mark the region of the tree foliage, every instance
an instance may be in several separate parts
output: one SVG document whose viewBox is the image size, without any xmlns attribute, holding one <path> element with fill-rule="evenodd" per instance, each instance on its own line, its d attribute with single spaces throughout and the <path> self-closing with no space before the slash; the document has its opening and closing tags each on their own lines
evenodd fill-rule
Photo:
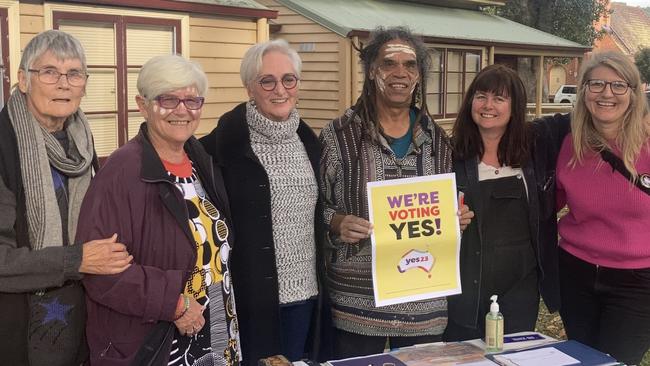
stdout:
<svg viewBox="0 0 650 366">
<path fill-rule="evenodd" d="M 607 13 L 607 4 L 610 0 L 508 0 L 505 6 L 495 8 L 488 11 L 517 22 L 543 31 L 584 45 L 591 46 L 594 40 L 600 36 L 600 32 L 595 29 L 594 25 L 601 17 Z"/>
<path fill-rule="evenodd" d="M 646 83 L 650 83 L 650 48 L 642 48 L 636 53 L 635 58 L 635 63 L 641 75 L 642 80 Z"/>
</svg>

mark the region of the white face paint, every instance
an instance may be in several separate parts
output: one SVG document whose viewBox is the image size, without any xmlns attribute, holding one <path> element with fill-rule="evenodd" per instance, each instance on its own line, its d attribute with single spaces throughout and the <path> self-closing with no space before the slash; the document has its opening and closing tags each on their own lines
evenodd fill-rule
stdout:
<svg viewBox="0 0 650 366">
<path fill-rule="evenodd" d="M 385 80 L 387 76 L 385 73 L 380 70 L 379 71 L 377 77 L 375 78 L 376 84 L 377 87 L 380 92 L 383 93 L 385 92 Z"/>
<path fill-rule="evenodd" d="M 410 54 L 414 56 L 416 56 L 415 50 L 411 47 L 408 45 L 396 43 L 390 43 L 385 46 L 386 48 L 385 50 L 387 59 L 388 58 L 392 58 L 396 57 L 398 53 L 403 53 Z"/>
<path fill-rule="evenodd" d="M 413 47 L 404 41 L 399 40 L 395 40 L 390 43 L 385 44 L 381 49 L 375 63 L 372 77 L 374 79 L 380 99 L 383 99 L 385 103 L 404 105 L 410 104 L 414 90 L 420 79 L 416 53 Z"/>
</svg>

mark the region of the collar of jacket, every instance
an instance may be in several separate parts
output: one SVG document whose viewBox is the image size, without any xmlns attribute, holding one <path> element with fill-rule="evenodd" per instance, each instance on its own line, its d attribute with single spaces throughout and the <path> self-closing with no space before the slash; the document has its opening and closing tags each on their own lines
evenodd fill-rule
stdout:
<svg viewBox="0 0 650 366">
<path fill-rule="evenodd" d="M 175 187 L 172 179 L 167 173 L 162 162 L 150 141 L 146 122 L 142 122 L 139 132 L 135 139 L 142 147 L 142 155 L 141 178 L 144 181 L 150 183 L 170 183 L 159 185 L 160 192 L 160 197 L 165 206 L 174 217 L 188 238 L 193 242 L 194 238 L 189 228 L 188 221 L 188 212 L 180 193 Z M 194 164 L 201 183 L 209 198 L 219 207 L 225 207 L 221 199 L 217 195 L 213 185 L 213 178 L 211 161 L 208 159 L 201 159 L 201 155 L 195 151 L 200 147 L 194 137 L 192 137 L 184 144 L 184 149 Z M 204 176 L 208 174 L 211 176 Z"/>
<path fill-rule="evenodd" d="M 173 181 L 168 175 L 161 160 L 150 141 L 148 134 L 148 129 L 145 121 L 140 125 L 140 130 L 136 138 L 142 146 L 142 158 L 141 177 L 143 180 L 151 182 L 164 180 L 173 183 Z M 184 143 L 184 149 L 194 165 L 200 178 L 204 178 L 201 182 L 205 189 L 210 193 L 209 197 L 215 198 L 214 191 L 211 184 L 204 180 L 211 177 L 203 177 L 200 175 L 207 174 L 212 175 L 212 167 L 211 162 L 207 156 L 198 152 L 202 148 L 193 136 Z"/>
<path fill-rule="evenodd" d="M 242 155 L 247 157 L 260 164 L 259 160 L 252 149 L 250 141 L 250 134 L 248 125 L 246 121 L 246 103 L 241 103 L 232 110 L 222 116 L 219 120 L 217 128 L 221 132 L 215 141 L 216 151 L 216 155 L 215 160 L 218 165 L 226 165 L 228 160 Z M 305 148 L 315 173 L 317 173 L 319 168 L 318 163 L 320 156 L 320 145 L 316 136 L 312 129 L 300 118 L 300 122 L 297 133 Z"/>
</svg>

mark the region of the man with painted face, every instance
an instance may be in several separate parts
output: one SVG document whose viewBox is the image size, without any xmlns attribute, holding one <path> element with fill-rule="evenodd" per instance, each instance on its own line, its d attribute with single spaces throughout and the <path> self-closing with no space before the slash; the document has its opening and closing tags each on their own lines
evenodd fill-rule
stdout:
<svg viewBox="0 0 650 366">
<path fill-rule="evenodd" d="M 368 219 L 366 182 L 421 176 L 451 172 L 451 150 L 445 133 L 429 116 L 426 103 L 426 78 L 432 63 L 424 43 L 404 28 L 378 28 L 371 35 L 371 40 L 360 52 L 365 74 L 362 94 L 355 105 L 325 127 L 321 133 L 322 155 L 320 170 L 320 182 L 325 204 L 324 216 L 333 250 L 328 266 L 328 282 L 336 331 L 335 348 L 336 357 L 340 358 L 382 352 L 388 339 L 391 348 L 408 346 L 414 344 L 439 341 L 447 323 L 447 302 L 445 298 L 431 299 L 375 308 L 372 279 L 370 234 L 373 228 Z M 459 214 L 462 229 L 468 224 L 473 214 L 465 205 Z"/>
</svg>

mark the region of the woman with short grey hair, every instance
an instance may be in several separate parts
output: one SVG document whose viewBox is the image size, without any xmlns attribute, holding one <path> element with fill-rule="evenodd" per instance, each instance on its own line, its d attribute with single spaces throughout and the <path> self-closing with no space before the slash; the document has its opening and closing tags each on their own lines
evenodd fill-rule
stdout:
<svg viewBox="0 0 650 366">
<path fill-rule="evenodd" d="M 134 254 L 134 265 L 128 270 L 113 277 L 87 276 L 84 280 L 88 302 L 88 339 L 91 363 L 102 365 L 239 365 L 238 327 L 229 269 L 229 253 L 232 246 L 231 221 L 220 171 L 213 168 L 211 159 L 193 135 L 199 125 L 204 99 L 208 89 L 206 76 L 198 65 L 180 56 L 168 55 L 151 58 L 141 69 L 137 83 L 139 94 L 135 99 L 144 119 L 138 135 L 111 155 L 91 186 L 82 206 L 79 233 L 81 240 L 103 236 L 107 232 L 119 232 L 129 250 Z"/>
<path fill-rule="evenodd" d="M 319 335 L 330 326 L 330 319 L 322 316 L 330 311 L 323 301 L 326 294 L 322 285 L 323 264 L 320 241 L 323 235 L 320 203 L 315 172 L 319 165 L 320 146 L 314 133 L 299 116 L 296 106 L 298 98 L 301 62 L 296 52 L 282 39 L 254 45 L 245 53 L 239 74 L 251 100 L 242 103 L 220 118 L 217 128 L 200 140 L 223 172 L 226 188 L 230 199 L 237 245 L 233 249 L 233 282 L 237 289 L 236 301 L 240 319 L 243 361 L 247 365 L 257 365 L 258 359 L 282 353 L 292 361 L 305 357 L 327 357 L 320 343 L 332 337 Z M 308 345 L 307 338 L 314 340 Z"/>
<path fill-rule="evenodd" d="M 263 66 L 263 59 L 266 54 L 272 51 L 278 52 L 285 55 L 292 66 L 296 77 L 299 80 L 301 76 L 302 60 L 296 51 L 290 47 L 286 40 L 278 39 L 258 44 L 250 48 L 242 60 L 240 68 L 240 77 L 244 86 L 248 88 L 256 79 Z"/>
<path fill-rule="evenodd" d="M 93 173 L 98 167 L 89 124 L 79 105 L 85 93 L 87 78 L 84 50 L 79 41 L 64 31 L 50 30 L 35 36 L 25 47 L 18 72 L 18 82 L 0 116 L 0 264 L 0 350 L 3 365 L 78 365 L 84 362 L 87 356 L 84 332 L 86 315 L 83 290 L 80 281 L 84 274 L 104 275 L 120 273 L 129 267 L 132 258 L 113 232 L 84 241 L 75 240 L 80 207 Z"/>
</svg>

